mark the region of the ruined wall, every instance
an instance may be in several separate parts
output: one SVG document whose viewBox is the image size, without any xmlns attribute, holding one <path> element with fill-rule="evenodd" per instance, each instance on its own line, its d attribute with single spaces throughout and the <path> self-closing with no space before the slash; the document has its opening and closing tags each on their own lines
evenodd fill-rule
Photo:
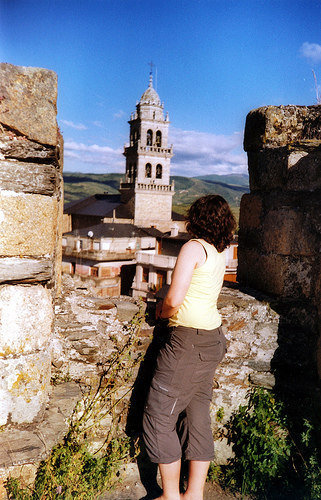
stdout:
<svg viewBox="0 0 321 500">
<path fill-rule="evenodd" d="M 37 68 L 18 67 L 1 62 L 0 67 L 0 226 L 1 230 L 0 253 L 0 425 L 31 422 L 40 415 L 48 396 L 51 367 L 50 341 L 53 317 L 52 299 L 59 293 L 61 266 L 61 231 L 63 204 L 62 199 L 62 172 L 63 142 L 58 129 L 56 120 L 57 76 L 53 71 Z"/>
<path fill-rule="evenodd" d="M 316 380 L 321 374 L 321 355 L 320 350 L 321 320 L 320 283 L 321 259 L 320 251 L 321 240 L 321 106 L 268 106 L 250 112 L 246 120 L 244 148 L 247 152 L 251 192 L 242 197 L 240 217 L 238 280 L 242 283 L 278 298 L 278 310 L 280 317 L 278 336 L 279 346 L 274 357 L 274 366 L 280 379 L 303 385 Z"/>
</svg>

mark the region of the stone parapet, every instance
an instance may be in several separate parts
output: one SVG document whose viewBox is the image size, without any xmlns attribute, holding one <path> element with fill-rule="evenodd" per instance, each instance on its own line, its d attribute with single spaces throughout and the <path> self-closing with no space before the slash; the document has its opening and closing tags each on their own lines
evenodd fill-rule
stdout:
<svg viewBox="0 0 321 500">
<path fill-rule="evenodd" d="M 321 189 L 321 177 L 320 173 L 321 165 L 320 155 L 321 147 L 321 106 L 267 106 L 250 112 L 247 117 L 245 129 L 244 148 L 247 152 L 251 191 L 269 191 L 273 189 L 279 189 L 291 191 L 308 191 Z"/>
<path fill-rule="evenodd" d="M 321 356 L 319 352 L 321 343 L 318 339 L 321 335 L 321 306 L 319 288 L 320 284 L 321 196 L 321 105 L 316 106 L 268 106 L 251 111 L 247 116 L 245 129 L 244 148 L 247 152 L 250 181 L 250 193 L 243 196 L 240 211 L 240 224 L 238 254 L 238 280 L 242 283 L 295 304 L 291 311 L 291 318 L 285 318 L 290 338 L 294 332 L 304 331 L 306 345 L 310 346 L 311 353 L 301 348 L 303 344 L 292 344 L 283 361 L 285 366 L 292 364 L 292 371 L 296 366 L 298 376 L 310 379 L 316 368 L 316 359 L 318 359 L 319 376 L 321 376 Z M 298 320 L 299 316 L 307 320 L 304 324 Z M 301 355 L 304 351 L 306 357 L 304 362 Z"/>
<path fill-rule="evenodd" d="M 24 286 L 20 285 L 14 286 L 8 285 L 0 286 L 0 318 L 6 318 L 6 322 L 0 322 L 0 358 L 7 357 L 15 357 L 23 354 L 25 355 L 45 348 L 50 339 L 53 316 L 51 292 L 41 285 L 31 286 Z"/>
<path fill-rule="evenodd" d="M 33 194 L 17 193 L 13 191 L 0 191 L 0 211 L 1 229 L 6 236 L 0 240 L 0 255 L 5 256 L 38 256 L 53 255 L 56 242 L 57 210 L 57 199 L 53 197 Z"/>
<path fill-rule="evenodd" d="M 57 74 L 47 69 L 19 67 L 1 62 L 0 67 L 0 226 L 1 230 L 0 255 L 0 425 L 30 423 L 40 418 L 47 402 L 51 369 L 51 336 L 53 325 L 53 299 L 59 294 L 61 277 L 61 243 L 63 192 L 62 167 L 63 141 L 56 122 Z"/>
<path fill-rule="evenodd" d="M 13 130 L 18 131 L 19 135 L 24 136 L 31 140 L 44 145 L 57 146 L 59 140 L 56 119 L 57 110 L 56 106 L 57 100 L 57 75 L 52 71 L 43 68 L 21 67 L 6 63 L 0 63 L 1 78 L 0 83 L 0 93 L 2 100 L 0 110 L 0 120 L 2 124 Z"/>
<path fill-rule="evenodd" d="M 321 105 L 309 106 L 301 106 L 290 105 L 286 106 L 266 106 L 253 110 L 247 115 L 245 127 L 244 147 L 245 151 L 259 151 L 265 148 L 278 148 L 297 143 L 309 142 L 313 143 L 317 142 L 321 143 Z"/>
</svg>

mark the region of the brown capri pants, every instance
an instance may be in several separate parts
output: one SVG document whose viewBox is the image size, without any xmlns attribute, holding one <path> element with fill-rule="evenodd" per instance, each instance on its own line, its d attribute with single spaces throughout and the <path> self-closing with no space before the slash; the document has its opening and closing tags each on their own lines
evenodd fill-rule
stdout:
<svg viewBox="0 0 321 500">
<path fill-rule="evenodd" d="M 184 412 L 184 455 L 187 460 L 210 461 L 214 459 L 214 445 L 211 427 L 210 406 L 212 395 L 214 373 L 219 363 L 224 357 L 226 350 L 226 341 L 221 327 L 213 330 L 202 330 L 179 326 L 170 330 L 168 341 L 159 352 L 155 371 L 144 409 L 143 424 L 143 435 L 147 452 L 151 461 L 157 463 L 171 463 L 180 459 L 182 455 L 182 446 L 177 429 L 177 423 L 180 415 Z"/>
</svg>

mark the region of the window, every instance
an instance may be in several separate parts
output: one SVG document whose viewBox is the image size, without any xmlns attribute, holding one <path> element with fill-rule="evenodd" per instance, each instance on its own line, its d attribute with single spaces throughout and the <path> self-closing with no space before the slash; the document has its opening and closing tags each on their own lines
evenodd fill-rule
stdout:
<svg viewBox="0 0 321 500">
<path fill-rule="evenodd" d="M 162 136 L 161 131 L 157 131 L 156 134 L 156 145 L 157 147 L 161 147 L 162 141 Z"/>
<path fill-rule="evenodd" d="M 237 250 L 238 248 L 236 244 L 233 249 L 233 259 L 237 259 L 238 258 L 237 254 Z"/>
<path fill-rule="evenodd" d="M 98 277 L 98 268 L 96 267 L 91 267 L 90 270 L 90 276 Z"/>
<path fill-rule="evenodd" d="M 161 288 L 166 284 L 166 271 L 159 270 L 158 272 L 157 270 L 157 278 L 156 291 L 157 291 Z"/>
<path fill-rule="evenodd" d="M 145 167 L 145 177 L 147 178 L 151 178 L 151 164 L 149 163 L 147 163 Z"/>
<path fill-rule="evenodd" d="M 148 281 L 149 271 L 147 267 L 142 267 L 142 282 L 147 283 L 148 283 Z"/>
<path fill-rule="evenodd" d="M 153 134 L 152 130 L 149 129 L 147 132 L 147 136 L 146 145 L 148 146 L 152 146 L 153 138 Z"/>
<path fill-rule="evenodd" d="M 161 164 L 157 164 L 156 169 L 156 177 L 157 179 L 161 179 L 162 177 L 162 166 Z"/>
<path fill-rule="evenodd" d="M 82 250 L 83 248 L 83 241 L 81 240 L 74 240 L 74 249 L 78 252 Z"/>
</svg>

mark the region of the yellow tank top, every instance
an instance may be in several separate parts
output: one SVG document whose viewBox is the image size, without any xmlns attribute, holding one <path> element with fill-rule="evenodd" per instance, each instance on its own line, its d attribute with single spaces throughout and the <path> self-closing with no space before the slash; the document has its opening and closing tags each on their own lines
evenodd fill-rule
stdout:
<svg viewBox="0 0 321 500">
<path fill-rule="evenodd" d="M 223 284 L 225 269 L 225 251 L 219 253 L 214 246 L 201 239 L 196 239 L 204 248 L 207 256 L 206 261 L 201 267 L 195 268 L 190 285 L 184 300 L 178 311 L 169 320 L 169 327 L 180 326 L 184 326 L 193 328 L 209 330 L 217 328 L 221 325 L 221 318 L 217 308 L 217 300 Z"/>
</svg>

